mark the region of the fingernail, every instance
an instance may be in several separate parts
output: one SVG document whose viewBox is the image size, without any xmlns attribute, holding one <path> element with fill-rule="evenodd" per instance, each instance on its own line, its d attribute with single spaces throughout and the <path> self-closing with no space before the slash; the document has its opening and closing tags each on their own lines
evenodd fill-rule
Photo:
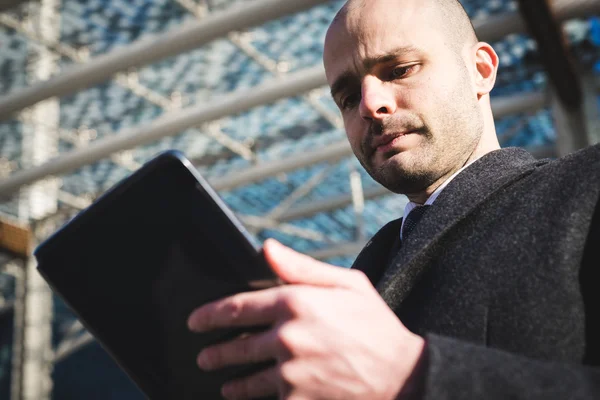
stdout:
<svg viewBox="0 0 600 400">
<path fill-rule="evenodd" d="M 189 317 L 187 321 L 187 326 L 190 331 L 196 333 L 201 333 L 204 331 L 201 326 L 199 326 L 197 322 L 191 317 Z"/>
<path fill-rule="evenodd" d="M 192 320 L 188 320 L 187 322 L 187 326 L 190 331 L 195 332 L 195 327 L 194 327 L 192 322 L 190 321 Z"/>
<path fill-rule="evenodd" d="M 209 370 L 210 368 L 210 361 L 208 357 L 207 356 L 206 351 L 201 351 L 197 358 L 197 365 L 203 370 Z"/>
<path fill-rule="evenodd" d="M 229 385 L 223 385 L 221 389 L 221 395 L 225 398 L 229 400 L 234 400 L 235 398 L 233 390 L 231 386 Z"/>
</svg>

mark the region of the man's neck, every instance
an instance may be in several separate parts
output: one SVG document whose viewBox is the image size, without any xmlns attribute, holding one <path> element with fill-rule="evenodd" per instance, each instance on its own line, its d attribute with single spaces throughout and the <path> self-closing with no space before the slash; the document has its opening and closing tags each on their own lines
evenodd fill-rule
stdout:
<svg viewBox="0 0 600 400">
<path fill-rule="evenodd" d="M 470 157 L 464 164 L 457 168 L 455 168 L 450 171 L 442 176 L 436 181 L 422 192 L 406 194 L 410 202 L 421 205 L 425 204 L 430 197 L 442 186 L 452 179 L 457 175 L 463 170 L 475 161 L 481 157 Z"/>
<path fill-rule="evenodd" d="M 425 204 L 427 200 L 437 189 L 440 186 L 451 176 L 456 172 L 452 171 L 439 178 L 434 184 L 431 185 L 423 191 L 415 193 L 406 194 L 410 202 L 421 205 Z"/>
<path fill-rule="evenodd" d="M 486 154 L 492 151 L 500 149 L 495 130 L 483 135 L 477 146 L 473 150 L 467 159 L 462 163 L 457 165 L 439 178 L 423 191 L 405 194 L 411 202 L 421 205 L 425 204 L 431 195 L 450 178 L 452 177 L 472 163 Z"/>
</svg>

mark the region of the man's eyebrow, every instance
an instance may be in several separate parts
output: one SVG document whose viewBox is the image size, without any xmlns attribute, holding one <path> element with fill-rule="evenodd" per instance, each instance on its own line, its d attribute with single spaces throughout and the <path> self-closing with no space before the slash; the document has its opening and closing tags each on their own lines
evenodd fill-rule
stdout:
<svg viewBox="0 0 600 400">
<path fill-rule="evenodd" d="M 386 63 L 394 60 L 403 55 L 410 53 L 421 53 L 420 49 L 414 46 L 401 46 L 381 55 L 368 58 L 363 61 L 364 68 L 368 71 L 378 64 Z M 331 96 L 335 99 L 337 94 L 358 79 L 356 77 L 351 71 L 346 71 L 335 80 L 331 87 Z"/>
<path fill-rule="evenodd" d="M 349 71 L 345 71 L 341 76 L 337 78 L 331 86 L 331 96 L 335 99 L 337 94 L 342 91 L 345 87 L 349 86 L 352 82 L 356 80 L 355 76 Z"/>
<path fill-rule="evenodd" d="M 410 53 L 421 53 L 421 49 L 411 45 L 398 47 L 384 54 L 378 56 L 367 58 L 363 61 L 363 66 L 367 71 L 371 69 L 378 64 L 386 63 L 394 60 L 403 55 Z"/>
</svg>

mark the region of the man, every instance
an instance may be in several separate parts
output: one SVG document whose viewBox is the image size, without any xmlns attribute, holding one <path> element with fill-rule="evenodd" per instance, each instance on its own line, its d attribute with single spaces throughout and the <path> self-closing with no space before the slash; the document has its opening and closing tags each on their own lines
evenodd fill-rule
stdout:
<svg viewBox="0 0 600 400">
<path fill-rule="evenodd" d="M 254 398 L 273 395 L 291 399 L 493 399 L 600 398 L 600 321 L 595 305 L 600 303 L 596 282 L 600 282 L 600 146 L 591 147 L 559 161 L 537 161 L 521 149 L 499 150 L 489 98 L 496 76 L 499 59 L 489 44 L 478 42 L 468 18 L 457 0 L 350 0 L 328 29 L 323 60 L 334 100 L 341 110 L 350 144 L 365 169 L 382 185 L 411 199 L 404 218 L 387 224 L 366 246 L 350 271 L 325 265 L 268 240 L 265 244 L 265 255 L 279 277 L 289 285 L 252 293 L 241 294 L 198 308 L 187 321 L 191 330 L 200 331 L 232 326 L 269 325 L 268 331 L 203 350 L 198 357 L 199 368 L 210 370 L 229 365 L 275 359 L 276 366 L 224 386 L 223 393 L 226 398 Z"/>
</svg>

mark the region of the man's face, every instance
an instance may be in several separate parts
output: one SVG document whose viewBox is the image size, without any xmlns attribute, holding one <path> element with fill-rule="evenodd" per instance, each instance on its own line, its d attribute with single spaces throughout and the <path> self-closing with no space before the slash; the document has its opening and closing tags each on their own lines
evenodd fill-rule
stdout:
<svg viewBox="0 0 600 400">
<path fill-rule="evenodd" d="M 469 50 L 452 42 L 452 35 L 444 35 L 444 28 L 434 9 L 421 0 L 390 1 L 386 0 L 367 0 L 363 7 L 348 11 L 346 16 L 332 25 L 326 39 L 324 61 L 327 78 L 335 101 L 341 111 L 350 145 L 359 161 L 374 179 L 394 192 L 408 194 L 421 192 L 462 167 L 475 149 L 483 131 L 483 119 L 473 81 L 475 72 L 468 62 Z"/>
</svg>

